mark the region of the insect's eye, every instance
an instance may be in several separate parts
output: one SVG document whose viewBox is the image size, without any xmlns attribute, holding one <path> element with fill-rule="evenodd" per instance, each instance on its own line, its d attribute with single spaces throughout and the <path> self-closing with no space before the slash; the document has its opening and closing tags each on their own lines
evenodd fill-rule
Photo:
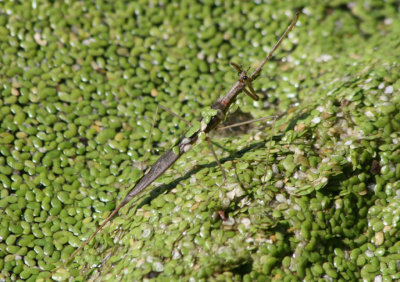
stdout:
<svg viewBox="0 0 400 282">
<path fill-rule="evenodd" d="M 243 76 L 243 80 L 247 80 L 249 78 L 246 76 L 247 75 Z"/>
</svg>

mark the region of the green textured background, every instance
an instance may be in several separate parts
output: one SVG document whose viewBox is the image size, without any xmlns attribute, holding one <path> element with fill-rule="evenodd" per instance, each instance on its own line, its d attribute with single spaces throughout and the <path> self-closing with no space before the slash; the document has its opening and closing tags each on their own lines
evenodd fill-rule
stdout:
<svg viewBox="0 0 400 282">
<path fill-rule="evenodd" d="M 238 133 L 220 132 L 212 139 L 228 176 L 226 183 L 206 144 L 201 144 L 185 155 L 146 192 L 126 206 L 72 262 L 51 277 L 56 280 L 81 280 L 127 281 L 147 279 L 163 280 L 285 280 L 390 280 L 400 278 L 400 112 L 399 78 L 400 28 L 398 1 L 205 1 L 64 1 L 6 1 L 0 3 L 0 219 L 0 281 L 43 279 L 79 246 L 111 211 L 145 170 L 187 129 L 185 123 L 162 110 L 157 117 L 150 143 L 149 137 L 157 105 L 161 103 L 189 121 L 194 119 L 234 82 L 237 76 L 228 63 L 232 60 L 246 67 L 254 67 L 262 60 L 289 23 L 297 9 L 303 12 L 297 25 L 253 85 L 262 99 L 257 103 L 242 94 L 234 107 L 243 111 L 235 119 L 280 115 L 274 127 L 271 122 L 256 123 Z M 225 212 L 226 221 L 217 214 Z"/>
</svg>

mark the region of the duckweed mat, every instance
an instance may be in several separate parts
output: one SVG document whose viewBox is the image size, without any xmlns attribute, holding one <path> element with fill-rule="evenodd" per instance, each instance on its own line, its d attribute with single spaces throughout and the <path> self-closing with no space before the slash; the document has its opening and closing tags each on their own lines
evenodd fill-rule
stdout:
<svg viewBox="0 0 400 282">
<path fill-rule="evenodd" d="M 226 183 L 206 144 L 199 144 L 186 154 L 147 191 L 122 209 L 117 217 L 70 263 L 51 276 L 56 281 L 210 280 L 221 281 L 327 281 L 387 281 L 400 279 L 400 112 L 399 78 L 400 26 L 398 1 L 184 1 L 4 1 L 0 3 L 0 186 L 0 281 L 43 280 L 83 242 L 115 207 L 142 174 L 188 128 L 184 122 L 163 111 L 158 114 L 150 142 L 149 138 L 157 105 L 161 104 L 189 120 L 193 120 L 235 81 L 237 75 L 229 65 L 230 60 L 249 68 L 262 60 L 289 23 L 296 9 L 303 12 L 297 25 L 255 82 L 254 87 L 262 98 L 257 103 L 242 94 L 232 109 L 240 108 L 242 115 L 254 118 L 278 114 L 277 122 L 257 123 L 239 133 L 217 132 L 212 141 L 227 174 Z"/>
</svg>

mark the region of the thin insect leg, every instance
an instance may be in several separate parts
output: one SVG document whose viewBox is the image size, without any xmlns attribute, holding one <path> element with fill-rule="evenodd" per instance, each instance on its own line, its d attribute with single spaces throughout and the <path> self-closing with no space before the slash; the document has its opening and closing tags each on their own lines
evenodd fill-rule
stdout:
<svg viewBox="0 0 400 282">
<path fill-rule="evenodd" d="M 190 223 L 179 235 L 174 241 L 172 244 L 173 247 L 175 247 L 176 243 L 182 238 L 187 230 L 190 229 Z M 217 193 L 218 192 L 221 190 L 217 188 L 208 198 L 204 203 L 205 206 L 207 206 Z M 201 209 L 199 209 L 193 218 L 195 220 L 200 213 L 201 211 Z"/>
<path fill-rule="evenodd" d="M 159 104 L 156 109 L 156 112 L 155 112 L 152 125 L 149 136 L 149 139 L 147 143 L 147 147 L 149 148 L 145 154 L 150 153 L 151 149 L 150 148 L 151 140 L 153 132 L 157 117 L 159 109 Z M 147 156 L 146 158 L 148 158 Z"/>
<path fill-rule="evenodd" d="M 225 171 L 222 166 L 214 150 L 211 142 L 208 136 L 207 135 L 206 139 L 209 147 L 219 167 L 222 173 L 224 179 L 224 183 L 226 180 L 226 176 Z"/>
<path fill-rule="evenodd" d="M 267 116 L 265 117 L 235 124 L 224 127 L 217 129 L 225 129 L 238 126 L 260 121 L 273 118 L 274 120 L 273 129 L 275 126 L 275 122 L 277 118 L 277 116 Z M 209 137 L 206 137 L 209 146 L 211 151 L 213 154 L 224 176 L 224 179 L 226 179 L 224 171 L 221 165 L 219 160 L 216 155 L 215 151 L 214 151 L 210 140 Z M 206 207 L 207 206 L 209 202 L 213 199 L 217 192 L 221 190 L 217 189 L 216 189 L 208 198 L 205 203 Z M 175 240 L 172 245 L 175 246 L 179 239 L 183 237 L 184 233 L 188 230 L 189 227 L 186 227 Z M 194 218 L 198 217 L 197 216 L 201 211 L 198 211 Z M 270 143 L 272 140 L 272 136 L 271 134 Z"/>
<path fill-rule="evenodd" d="M 258 97 L 255 91 L 250 82 L 247 84 L 247 87 L 249 88 L 248 91 L 249 89 L 251 93 L 258 98 Z"/>
<path fill-rule="evenodd" d="M 253 99 L 257 101 L 259 100 L 259 97 L 254 93 L 256 92 L 253 92 L 253 93 L 245 88 L 243 90 L 245 93 L 246 94 Z M 252 90 L 254 91 L 254 89 Z"/>
<path fill-rule="evenodd" d="M 252 123 L 265 120 L 268 119 L 276 119 L 276 116 L 266 116 L 261 118 L 250 120 L 247 121 L 234 124 L 222 127 L 218 127 L 218 130 L 224 130 L 226 129 L 240 126 Z"/>
<path fill-rule="evenodd" d="M 166 107 L 162 106 L 164 105 L 159 104 L 159 107 L 164 110 L 171 114 L 172 115 L 176 117 L 187 124 L 187 125 L 192 126 L 192 124 L 188 121 L 183 118 Z"/>
<path fill-rule="evenodd" d="M 226 176 L 225 171 L 222 166 L 213 148 L 210 138 L 207 135 L 206 137 L 207 143 L 222 173 L 224 179 L 224 183 L 226 180 Z M 186 232 L 189 227 L 187 227 L 182 231 L 172 244 L 174 247 L 176 243 L 177 243 L 179 239 L 183 237 L 184 233 Z M 205 205 L 209 205 L 208 204 L 218 191 L 221 191 L 218 189 L 216 189 L 208 198 L 205 203 Z M 200 212 L 200 210 L 199 210 L 194 217 L 195 219 L 197 216 Z"/>
<path fill-rule="evenodd" d="M 265 168 L 265 170 L 263 178 L 264 179 L 263 181 L 262 188 L 263 190 L 266 184 L 266 178 L 267 170 L 269 162 L 270 153 L 272 142 L 273 135 L 275 130 L 275 126 L 277 117 L 275 116 L 270 136 L 269 145 L 267 153 L 267 160 Z"/>
</svg>

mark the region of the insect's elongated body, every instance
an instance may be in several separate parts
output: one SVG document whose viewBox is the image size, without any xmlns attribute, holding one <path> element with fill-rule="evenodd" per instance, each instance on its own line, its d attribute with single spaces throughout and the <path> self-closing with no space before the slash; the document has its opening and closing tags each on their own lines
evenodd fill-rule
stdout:
<svg viewBox="0 0 400 282">
<path fill-rule="evenodd" d="M 179 149 L 177 150 L 169 149 L 154 163 L 150 169 L 137 183 L 134 188 L 132 188 L 120 205 L 121 208 L 148 186 L 171 166 L 174 164 L 177 159 L 190 149 L 191 146 L 196 143 L 200 134 L 202 133 L 207 134 L 218 126 L 225 118 L 230 106 L 237 96 L 246 86 L 247 75 L 245 71 L 239 74 L 239 79 L 222 99 L 217 100 L 211 107 L 211 109 L 216 110 L 215 113 L 208 122 L 204 122 L 204 117 L 202 117 L 200 121 L 201 125 L 191 136 L 187 137 L 187 133 L 183 136 L 180 139 L 174 147 Z M 192 129 L 187 130 L 191 131 Z"/>
<path fill-rule="evenodd" d="M 195 144 L 198 139 L 200 134 L 203 133 L 207 134 L 218 126 L 225 118 L 227 112 L 231 104 L 239 93 L 241 92 L 246 85 L 244 82 L 239 80 L 235 84 L 223 98 L 215 102 L 210 108 L 216 110 L 216 114 L 212 116 L 208 123 L 204 122 L 203 116 L 200 121 L 201 125 L 193 135 L 187 137 L 187 134 L 183 135 L 174 147 L 176 149 L 170 149 L 163 154 L 151 167 L 149 171 L 144 175 L 128 193 L 127 195 L 117 208 L 118 210 L 121 208 L 147 187 L 162 174 L 179 159 L 179 157 L 189 150 L 191 146 Z"/>
<path fill-rule="evenodd" d="M 265 63 L 271 58 L 274 52 L 286 36 L 292 29 L 296 23 L 300 13 L 297 12 L 291 23 L 284 33 L 277 42 L 268 55 L 249 77 L 246 70 L 243 70 L 238 64 L 231 63 L 234 68 L 238 71 L 239 78 L 225 96 L 214 102 L 209 111 L 204 112 L 199 122 L 194 123 L 192 127 L 185 133 L 173 147 L 167 151 L 153 164 L 148 172 L 142 176 L 136 184 L 128 193 L 124 199 L 104 221 L 78 249 L 74 251 L 66 261 L 53 271 L 53 273 L 72 259 L 115 215 L 124 206 L 152 183 L 170 167 L 200 139 L 205 135 L 217 127 L 225 118 L 230 106 L 235 100 L 238 94 L 243 92 L 255 100 L 258 100 L 258 97 L 250 83 L 256 79 Z"/>
</svg>

